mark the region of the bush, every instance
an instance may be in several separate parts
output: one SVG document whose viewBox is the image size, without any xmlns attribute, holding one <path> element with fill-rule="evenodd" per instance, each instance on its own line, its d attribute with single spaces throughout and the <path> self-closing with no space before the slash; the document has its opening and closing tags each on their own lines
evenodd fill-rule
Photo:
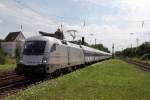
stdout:
<svg viewBox="0 0 150 100">
<path fill-rule="evenodd" d="M 142 55 L 140 59 L 145 60 L 146 60 L 150 59 L 150 54 L 144 54 L 143 57 Z"/>
<path fill-rule="evenodd" d="M 9 64 L 16 64 L 16 59 L 14 58 L 10 58 L 12 57 L 7 56 L 6 52 L 5 54 L 0 48 L 0 65 Z"/>
<path fill-rule="evenodd" d="M 20 57 L 21 47 L 19 46 L 18 45 L 15 51 L 15 56 L 17 63 L 19 61 Z"/>
<path fill-rule="evenodd" d="M 7 59 L 6 60 L 6 56 L 0 49 L 0 64 L 5 64 Z"/>
<path fill-rule="evenodd" d="M 143 60 L 150 59 L 150 42 L 146 42 L 137 47 L 131 48 L 127 48 L 122 51 L 123 56 L 128 57 L 137 57 Z"/>
</svg>

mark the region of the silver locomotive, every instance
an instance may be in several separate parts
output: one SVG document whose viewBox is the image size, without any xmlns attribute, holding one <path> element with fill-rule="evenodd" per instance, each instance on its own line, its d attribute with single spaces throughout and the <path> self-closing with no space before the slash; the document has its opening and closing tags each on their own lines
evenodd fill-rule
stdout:
<svg viewBox="0 0 150 100">
<path fill-rule="evenodd" d="M 66 68 L 64 69 L 68 68 L 68 69 L 73 67 L 74 66 L 78 66 L 92 63 L 112 57 L 111 56 L 111 54 L 91 48 L 86 46 L 74 44 L 66 41 L 57 39 L 52 37 L 42 36 L 36 36 L 26 39 L 23 50 L 22 51 L 20 60 L 18 64 L 17 63 L 16 72 L 19 74 L 24 74 L 28 73 L 37 74 L 42 74 L 44 75 Z"/>
</svg>

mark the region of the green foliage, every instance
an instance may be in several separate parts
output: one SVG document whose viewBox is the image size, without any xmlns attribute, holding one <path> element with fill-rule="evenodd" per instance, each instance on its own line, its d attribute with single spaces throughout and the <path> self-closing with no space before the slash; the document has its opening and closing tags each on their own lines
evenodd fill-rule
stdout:
<svg viewBox="0 0 150 100">
<path fill-rule="evenodd" d="M 17 61 L 18 62 L 20 58 L 21 48 L 18 44 L 17 47 L 15 51 L 15 57 Z"/>
<path fill-rule="evenodd" d="M 150 42 L 146 42 L 144 43 L 137 48 L 137 55 L 140 55 L 141 56 L 145 54 L 150 54 Z"/>
<path fill-rule="evenodd" d="M 0 64 L 5 64 L 6 60 L 6 58 L 2 55 L 0 55 Z"/>
<path fill-rule="evenodd" d="M 97 49 L 102 51 L 110 53 L 110 52 L 107 47 L 106 47 L 102 44 L 98 44 L 94 45 L 96 44 L 91 44 L 91 45 L 84 41 L 84 44 L 83 45 Z M 82 44 L 82 41 L 80 40 L 76 40 L 78 41 L 69 41 L 72 43 L 80 45 Z"/>
<path fill-rule="evenodd" d="M 4 71 L 13 70 L 15 69 L 16 65 L 15 63 L 9 63 L 1 65 L 0 66 L 0 71 Z"/>
<path fill-rule="evenodd" d="M 136 48 L 128 48 L 124 50 L 123 53 L 125 56 L 130 57 L 134 57 L 136 54 Z"/>
<path fill-rule="evenodd" d="M 3 53 L 0 49 L 0 64 L 5 64 L 7 60 L 6 55 L 7 54 Z"/>
<path fill-rule="evenodd" d="M 147 54 L 147 56 L 150 55 L 150 42 L 146 42 L 144 43 L 138 47 L 131 48 L 127 48 L 122 51 L 122 55 L 126 57 L 137 57 L 141 58 L 141 56 L 144 60 Z M 150 59 L 149 56 L 148 59 Z"/>
<path fill-rule="evenodd" d="M 16 59 L 11 58 L 7 57 L 6 53 L 5 53 L 0 50 L 0 71 L 12 70 L 13 69 L 16 67 Z"/>
<path fill-rule="evenodd" d="M 107 47 L 106 47 L 102 44 L 97 44 L 95 45 L 89 45 L 92 47 L 99 50 L 110 53 L 110 52 Z"/>
<path fill-rule="evenodd" d="M 126 63 L 122 61 L 118 60 L 114 59 L 116 60 L 110 60 L 99 63 L 93 65 L 80 70 L 78 70 L 69 74 L 50 80 L 48 80 L 40 84 L 31 86 L 27 89 L 20 92 L 17 95 L 5 98 L 7 100 L 149 100 L 150 96 L 149 94 L 150 92 L 150 73 L 146 73 L 146 72 L 139 69 L 132 65 Z"/>
<path fill-rule="evenodd" d="M 143 57 L 142 55 L 140 59 L 142 60 L 146 60 L 150 59 L 150 54 L 144 54 Z"/>
</svg>

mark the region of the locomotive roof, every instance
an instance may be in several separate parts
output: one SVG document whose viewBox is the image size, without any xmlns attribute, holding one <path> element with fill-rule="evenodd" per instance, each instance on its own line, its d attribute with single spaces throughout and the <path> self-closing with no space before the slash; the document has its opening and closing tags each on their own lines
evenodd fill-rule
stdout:
<svg viewBox="0 0 150 100">
<path fill-rule="evenodd" d="M 40 40 L 38 41 L 42 40 L 45 41 L 43 40 L 48 41 L 54 41 L 56 39 L 52 37 L 42 36 L 33 36 L 28 38 L 27 37 L 26 41 L 36 41 Z"/>
<path fill-rule="evenodd" d="M 33 36 L 25 40 L 28 41 L 40 41 L 41 40 L 46 41 L 50 41 L 52 43 L 58 43 L 60 45 L 64 45 L 76 48 L 80 48 L 80 46 L 76 44 L 71 43 L 64 40 L 57 39 L 53 37 L 41 36 Z M 65 42 L 65 43 L 64 44 L 64 42 Z"/>
<path fill-rule="evenodd" d="M 81 46 L 76 44 L 71 43 L 63 40 L 57 39 L 53 37 L 41 36 L 33 36 L 25 40 L 28 41 L 39 41 L 37 40 L 41 41 L 40 40 L 50 41 L 52 43 L 58 43 L 60 45 L 64 45 L 76 48 L 81 48 L 81 47 L 85 50 L 90 52 L 94 52 L 98 53 L 103 54 L 111 55 L 111 53 L 109 53 L 102 51 L 89 47 L 82 45 Z M 67 44 L 62 43 L 64 42 Z"/>
</svg>

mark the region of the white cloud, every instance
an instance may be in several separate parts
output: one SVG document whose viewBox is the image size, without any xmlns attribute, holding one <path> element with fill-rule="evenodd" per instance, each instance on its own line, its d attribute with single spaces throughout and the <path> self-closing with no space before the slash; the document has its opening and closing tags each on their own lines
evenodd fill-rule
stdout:
<svg viewBox="0 0 150 100">
<path fill-rule="evenodd" d="M 74 0 L 72 1 L 78 2 L 82 2 L 90 5 L 90 4 L 103 5 L 107 5 L 115 2 L 116 4 L 116 1 L 119 1 L 117 0 L 106 0 L 108 1 L 104 0 Z"/>
<path fill-rule="evenodd" d="M 94 43 L 94 38 L 97 38 L 97 41 L 100 42 L 104 43 L 106 45 L 110 48 L 111 48 L 112 43 L 116 43 L 119 47 L 116 48 L 121 50 L 120 45 L 124 45 L 121 47 L 123 47 L 129 46 L 133 41 L 134 45 L 136 45 L 135 38 L 141 38 L 141 42 L 147 39 L 142 37 L 138 33 L 142 32 L 141 31 L 141 22 L 139 21 L 145 20 L 149 20 L 150 18 L 150 12 L 149 14 L 150 8 L 150 1 L 146 0 L 95 0 L 74 0 L 72 1 L 79 2 L 84 2 L 87 4 L 98 6 L 101 5 L 110 6 L 115 8 L 115 7 L 122 13 L 116 14 L 100 14 L 100 12 L 97 12 L 97 15 L 96 20 L 97 20 L 101 23 L 102 20 L 106 23 L 99 24 L 97 23 L 86 24 L 85 28 L 81 27 L 81 24 L 75 25 L 71 25 L 68 23 L 64 22 L 54 21 L 48 17 L 42 15 L 29 8 L 23 7 L 15 2 L 8 3 L 0 3 L 0 11 L 9 15 L 14 16 L 19 19 L 21 20 L 20 24 L 25 24 L 30 26 L 34 29 L 33 30 L 32 32 L 27 32 L 26 35 L 29 36 L 32 34 L 34 35 L 38 33 L 36 32 L 40 30 L 47 31 L 55 31 L 62 22 L 64 30 L 65 31 L 69 29 L 76 29 L 80 33 L 76 34 L 80 37 L 83 36 L 87 37 L 88 42 L 90 42 Z M 145 21 L 143 31 L 148 32 L 150 32 L 150 23 L 147 21 Z M 129 32 L 130 33 L 135 33 L 137 34 L 134 34 L 134 37 L 130 36 Z M 95 34 L 92 36 L 88 35 L 90 34 Z M 65 34 L 68 36 L 67 32 Z M 81 36 L 81 33 L 85 33 L 83 34 Z M 0 19 L 0 23 L 2 22 Z"/>
<path fill-rule="evenodd" d="M 148 5 L 150 5 L 150 1 L 146 0 L 124 0 L 120 2 L 120 8 L 125 10 L 129 13 L 127 14 L 130 15 L 132 19 L 139 20 L 145 20 L 149 19 L 150 15 L 149 10 L 150 10 L 150 6 Z"/>
<path fill-rule="evenodd" d="M 0 23 L 2 23 L 4 21 L 0 19 Z"/>
<path fill-rule="evenodd" d="M 10 15 L 11 16 L 15 16 L 20 19 L 21 19 L 22 23 L 21 21 L 20 23 L 32 25 L 35 27 L 42 29 L 46 28 L 50 27 L 48 28 L 53 28 L 54 25 L 55 27 L 59 25 L 58 24 L 50 19 L 37 13 L 32 10 L 28 8 L 23 8 L 21 9 L 17 6 L 16 6 L 15 2 L 11 3 L 6 4 L 8 5 L 4 4 L 0 4 L 5 6 L 0 6 L 0 10 Z"/>
<path fill-rule="evenodd" d="M 0 8 L 5 8 L 5 5 L 1 3 L 0 4 Z"/>
</svg>

